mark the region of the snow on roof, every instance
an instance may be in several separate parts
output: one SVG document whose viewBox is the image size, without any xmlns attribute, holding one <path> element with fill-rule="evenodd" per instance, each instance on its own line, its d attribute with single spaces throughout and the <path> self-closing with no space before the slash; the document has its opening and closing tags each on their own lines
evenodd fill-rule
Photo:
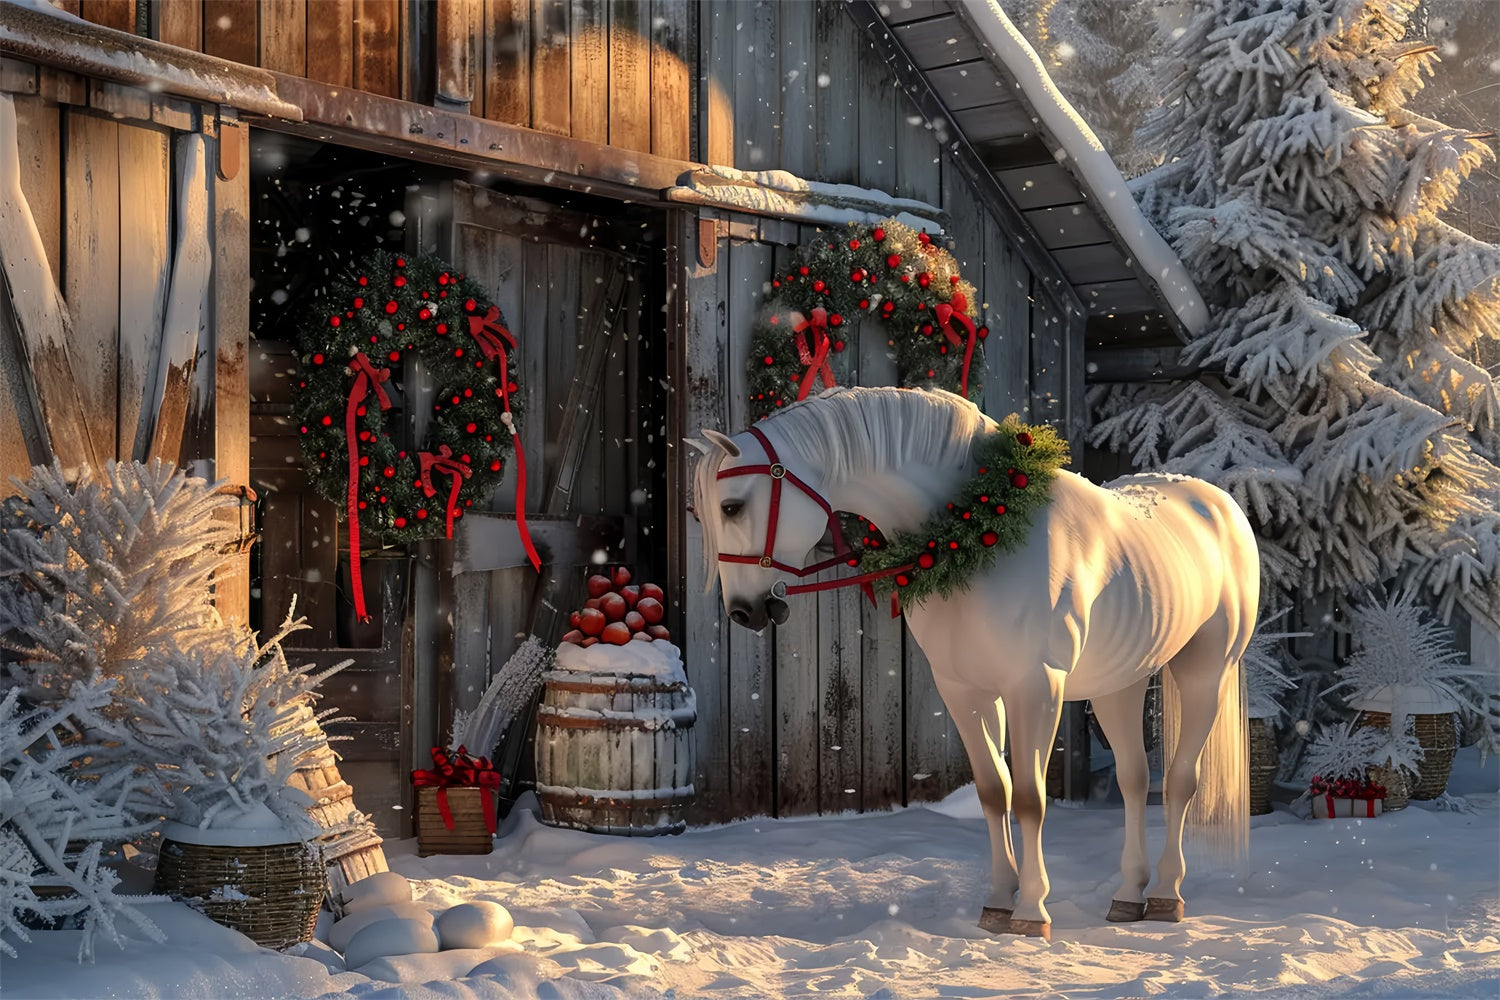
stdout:
<svg viewBox="0 0 1500 1000">
<path fill-rule="evenodd" d="M 1099 210 L 1143 269 L 1154 280 L 1171 310 L 1190 334 L 1201 331 L 1208 322 L 1208 311 L 1185 266 L 1140 210 L 1120 172 L 1095 135 L 1053 83 L 1036 52 L 1000 7 L 998 0 L 965 0 L 964 9 L 972 26 L 999 57 L 1046 128 L 1062 147 L 1058 155 L 1073 162 L 1073 172 L 1086 186 Z"/>
<path fill-rule="evenodd" d="M 873 223 L 892 217 L 914 229 L 941 233 L 943 212 L 929 203 L 892 196 L 884 191 L 843 184 L 809 181 L 783 170 L 746 171 L 713 164 L 706 169 L 685 175 L 685 183 L 668 190 L 669 199 L 737 208 L 754 213 L 786 217 L 821 225 L 836 226 L 852 222 Z"/>
</svg>

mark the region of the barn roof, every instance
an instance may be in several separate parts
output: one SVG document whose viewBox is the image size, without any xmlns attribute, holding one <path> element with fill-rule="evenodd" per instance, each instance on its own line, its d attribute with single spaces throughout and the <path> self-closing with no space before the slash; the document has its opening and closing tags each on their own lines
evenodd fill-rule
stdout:
<svg viewBox="0 0 1500 1000">
<path fill-rule="evenodd" d="M 978 158 L 1024 228 L 1012 237 L 1040 239 L 1091 317 L 1090 328 L 1120 331 L 1122 339 L 1140 340 L 1139 332 L 1160 316 L 1177 332 L 1198 330 L 1207 320 L 1206 308 L 1184 265 L 1139 210 L 1120 173 L 1088 126 L 1054 86 L 1037 55 L 994 0 L 854 0 L 849 8 L 930 120 L 952 122 L 949 145 L 965 146 Z"/>
</svg>

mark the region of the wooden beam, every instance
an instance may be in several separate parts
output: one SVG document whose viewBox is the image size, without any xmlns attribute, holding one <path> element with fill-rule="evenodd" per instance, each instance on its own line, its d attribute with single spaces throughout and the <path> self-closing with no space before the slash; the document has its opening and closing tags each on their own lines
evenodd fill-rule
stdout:
<svg viewBox="0 0 1500 1000">
<path fill-rule="evenodd" d="M 250 295 L 247 277 L 250 272 L 250 179 L 248 171 L 238 171 L 234 176 L 213 181 L 213 271 L 215 278 L 211 294 L 213 325 L 213 378 L 214 475 L 235 488 L 250 485 L 249 390 L 249 349 Z M 250 593 L 249 550 L 228 558 L 227 569 L 214 574 L 214 603 L 222 617 L 248 624 Z M 248 149 L 244 134 L 249 130 L 232 118 L 221 115 L 218 126 L 220 148 Z M 229 508 L 228 515 L 238 519 L 238 508 Z"/>
<path fill-rule="evenodd" d="M 15 98 L 0 94 L 0 273 L 18 331 L 21 351 L 34 381 L 36 402 L 46 424 L 48 451 L 68 468 L 86 463 L 97 470 L 113 452 L 113 441 L 100 448 L 93 439 L 86 414 L 90 412 L 80 396 L 69 349 L 72 334 L 70 313 L 53 276 L 39 229 L 20 185 L 21 172 Z"/>
</svg>

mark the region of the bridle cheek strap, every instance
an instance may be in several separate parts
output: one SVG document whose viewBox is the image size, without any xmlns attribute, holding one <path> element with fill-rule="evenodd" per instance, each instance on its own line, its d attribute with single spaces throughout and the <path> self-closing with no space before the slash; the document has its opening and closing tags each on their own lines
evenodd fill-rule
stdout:
<svg viewBox="0 0 1500 1000">
<path fill-rule="evenodd" d="M 801 578 L 845 561 L 851 553 L 845 541 L 839 521 L 828 501 L 781 463 L 771 442 L 758 428 L 753 427 L 748 430 L 761 445 L 768 459 L 767 463 L 737 467 L 717 474 L 719 480 L 748 475 L 769 475 L 772 479 L 766 538 L 763 554 L 759 556 L 720 553 L 719 560 L 723 562 L 757 565 L 764 568 L 773 568 Z M 815 502 L 825 513 L 834 540 L 835 554 L 830 558 L 806 567 L 791 566 L 773 558 L 784 481 L 788 481 Z M 788 593 L 801 592 L 804 588 L 788 588 Z"/>
</svg>

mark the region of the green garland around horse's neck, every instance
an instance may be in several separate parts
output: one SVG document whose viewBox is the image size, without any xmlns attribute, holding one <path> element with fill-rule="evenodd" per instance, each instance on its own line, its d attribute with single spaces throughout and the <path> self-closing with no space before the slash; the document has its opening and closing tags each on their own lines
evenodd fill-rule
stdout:
<svg viewBox="0 0 1500 1000">
<path fill-rule="evenodd" d="M 905 606 L 913 606 L 936 594 L 945 598 L 967 587 L 971 578 L 992 568 L 1000 553 L 1014 551 L 1024 543 L 1036 514 L 1050 499 L 1050 486 L 1059 468 L 1069 461 L 1068 444 L 1047 425 L 1024 425 L 1012 414 L 995 433 L 979 442 L 974 449 L 978 470 L 950 504 L 928 518 L 918 530 L 883 539 L 876 533 L 865 537 L 861 569 L 875 571 L 908 567 L 884 579 L 883 586 L 896 592 Z"/>
<path fill-rule="evenodd" d="M 879 336 L 895 355 L 898 385 L 909 387 L 935 386 L 975 398 L 983 381 L 983 343 L 989 330 L 970 316 L 978 308 L 976 289 L 961 277 L 956 259 L 929 236 L 892 219 L 873 226 L 853 223 L 841 233 L 822 233 L 799 249 L 794 266 L 772 280 L 764 311 L 752 337 L 749 364 L 749 411 L 758 420 L 784 406 L 848 379 L 842 363 L 860 320 L 877 328 L 863 334 Z"/>
</svg>

